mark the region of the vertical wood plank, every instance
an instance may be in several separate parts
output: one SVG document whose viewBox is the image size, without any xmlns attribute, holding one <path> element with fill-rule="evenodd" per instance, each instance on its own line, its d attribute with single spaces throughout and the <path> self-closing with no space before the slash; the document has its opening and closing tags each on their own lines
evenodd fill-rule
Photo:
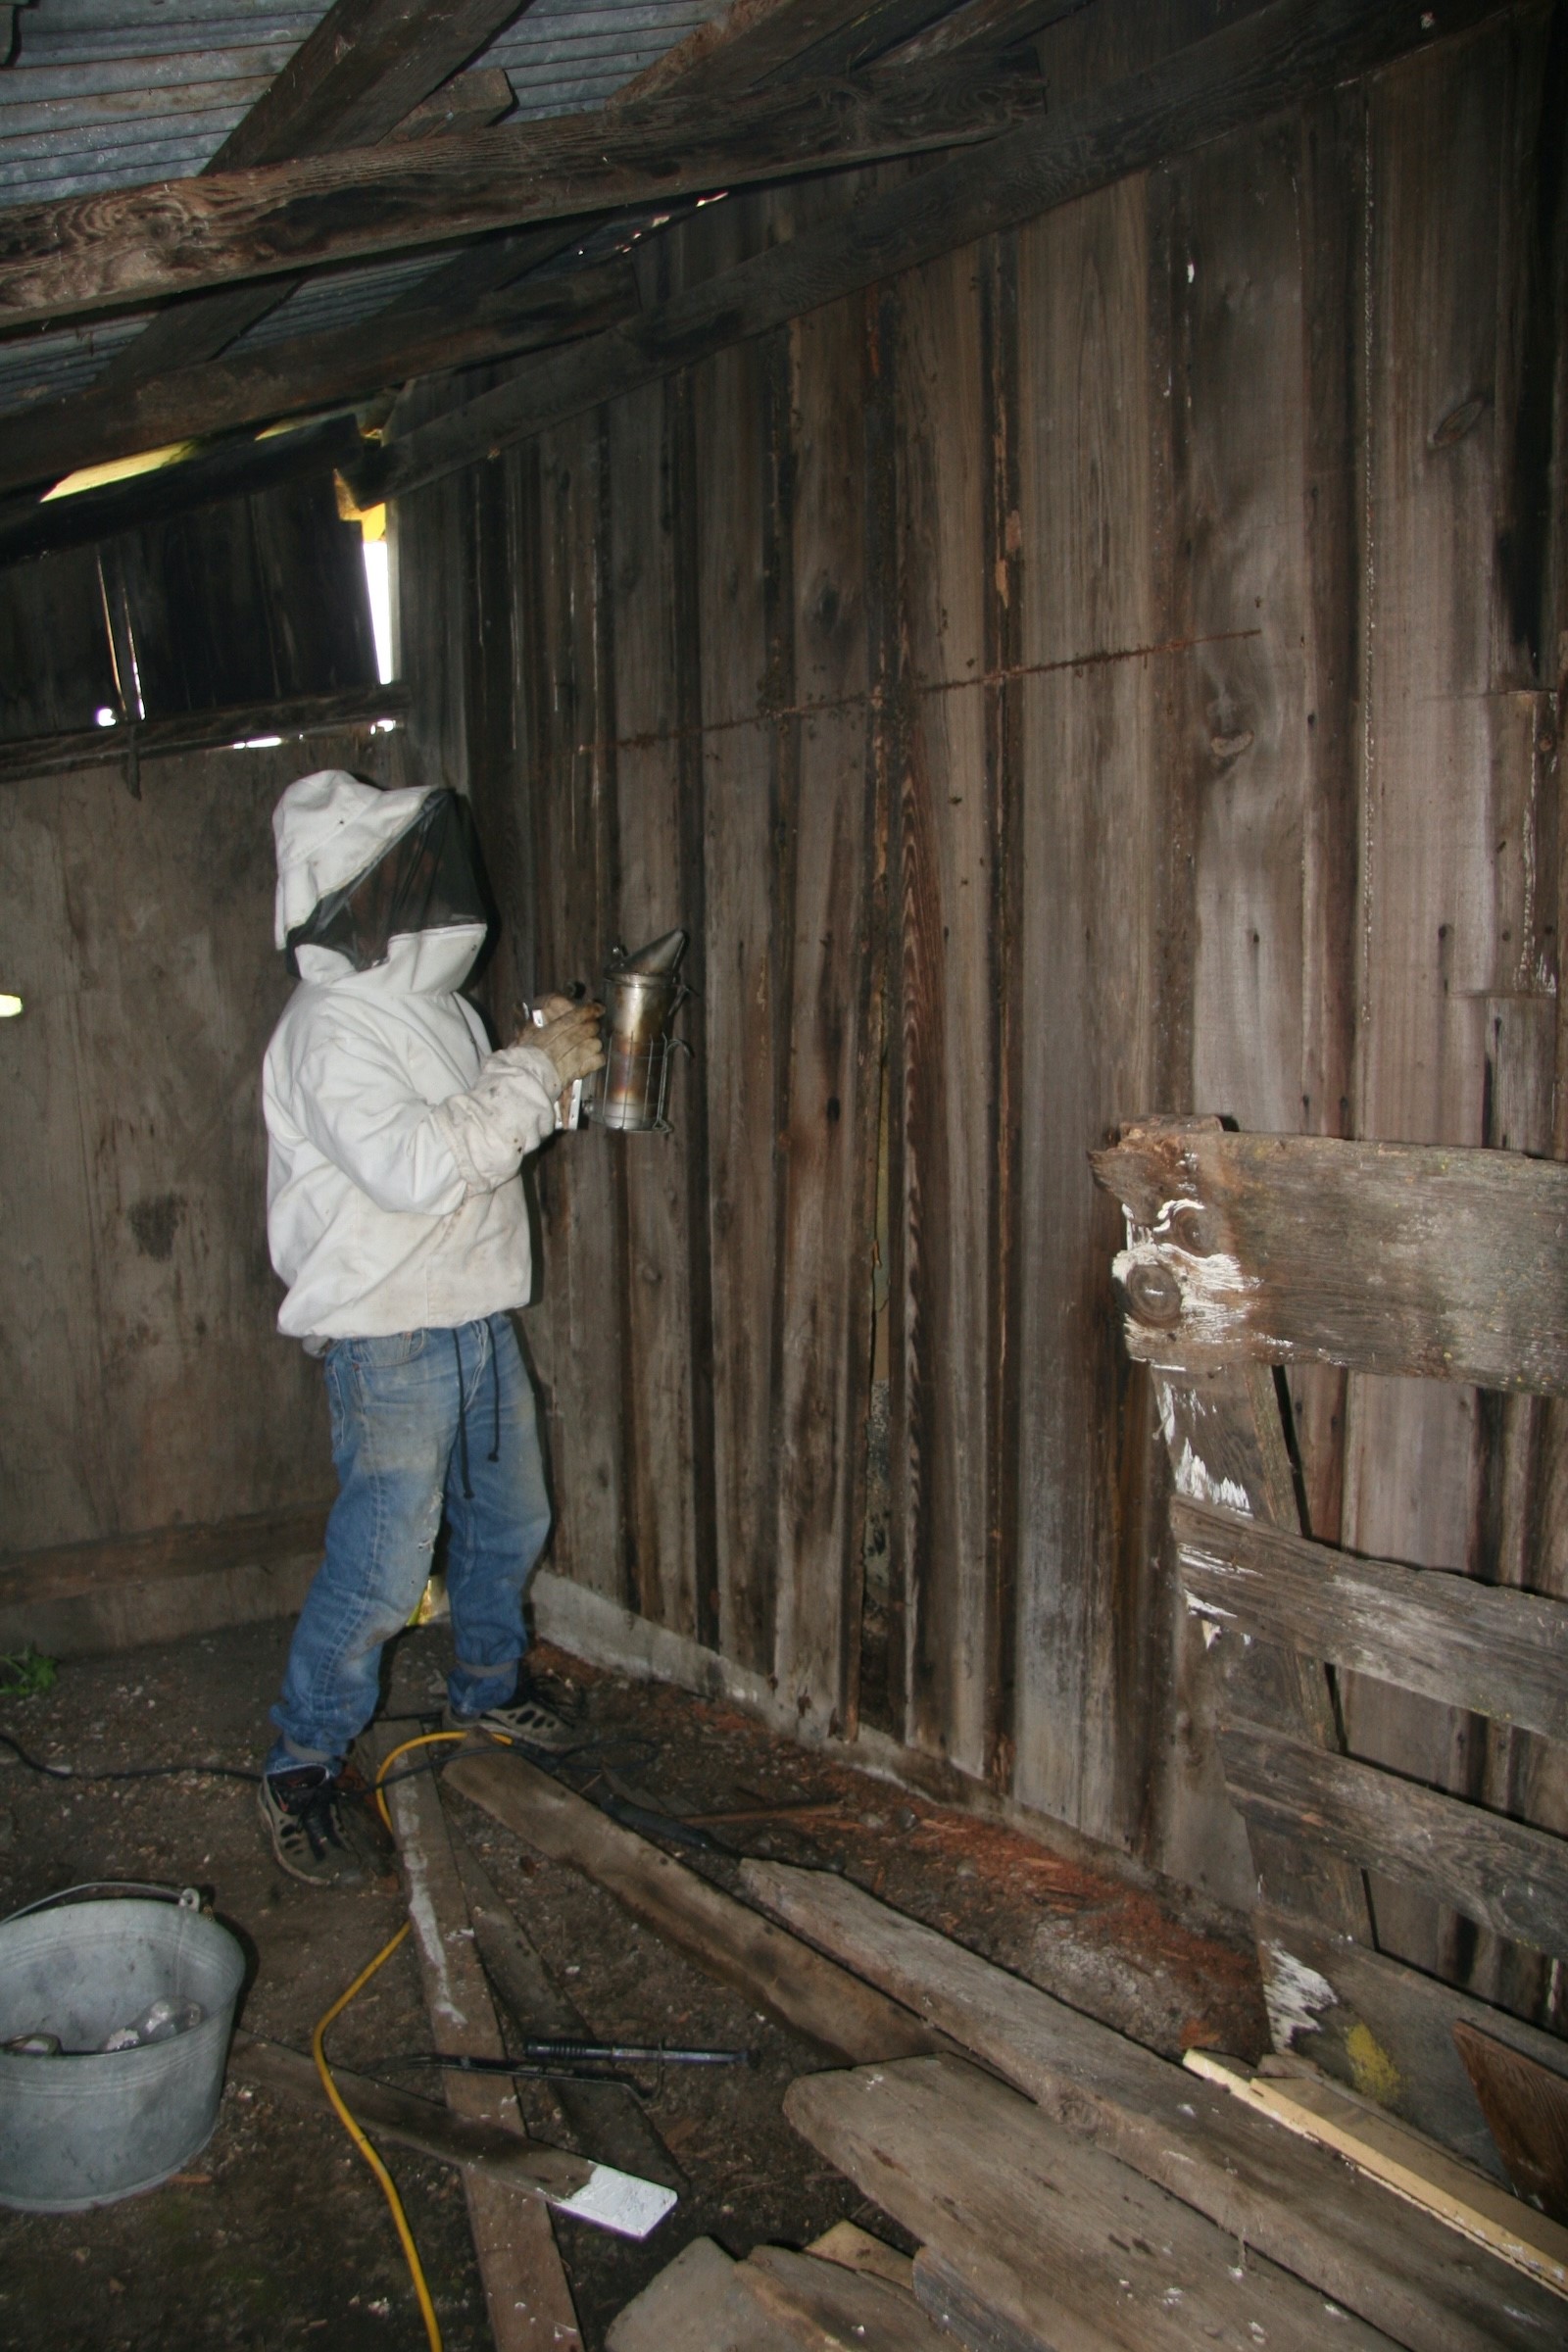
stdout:
<svg viewBox="0 0 1568 2352">
<path fill-rule="evenodd" d="M 542 437 L 520 513 L 527 603 L 524 618 L 530 687 L 524 713 L 532 852 L 537 875 L 538 958 L 532 984 L 539 993 L 577 978 L 592 985 L 604 968 L 615 926 L 616 829 L 612 612 L 609 577 L 606 428 L 596 415 Z M 588 1129 L 548 1144 L 536 1162 L 551 1376 L 546 1411 L 558 1526 L 551 1559 L 561 1572 L 617 1602 L 632 1603 L 626 1538 L 622 1385 L 627 1373 L 620 1302 L 624 1296 L 625 1236 L 613 1155 L 621 1140 Z"/>
<path fill-rule="evenodd" d="M 981 251 L 969 247 L 906 277 L 900 288 L 897 382 L 901 603 L 908 723 L 898 797 L 896 888 L 900 952 L 892 1070 L 900 1179 L 890 1204 L 897 1241 L 899 1355 L 892 1425 L 910 1661 L 907 1738 L 979 1775 L 988 1761 L 995 1641 L 992 1469 L 998 1349 L 990 1280 L 997 1243 L 1000 949 L 994 909 L 996 830 L 983 680 L 987 656 L 986 546 L 991 481 L 982 416 Z"/>
<path fill-rule="evenodd" d="M 0 741 L 92 726 L 99 708 L 119 709 L 95 547 L 59 552 L 32 564 L 0 568 Z"/>
<path fill-rule="evenodd" d="M 1533 365 L 1550 383 L 1550 417 L 1544 436 L 1545 540 L 1540 584 L 1538 681 L 1551 701 L 1538 710 L 1536 753 L 1540 777 L 1542 926 L 1551 930 L 1551 956 L 1544 968 L 1555 984 L 1555 1042 L 1551 1151 L 1556 1157 L 1568 1157 L 1568 1009 L 1563 1001 L 1561 945 L 1568 922 L 1568 829 L 1562 807 L 1561 719 L 1568 703 L 1568 162 L 1562 129 L 1568 115 L 1568 16 L 1558 7 L 1550 13 L 1548 42 L 1540 78 L 1541 102 L 1533 171 L 1525 175 L 1534 234 L 1540 245 L 1535 318 L 1543 334 Z M 1568 1597 L 1568 1413 L 1553 1399 L 1542 1411 L 1532 1468 L 1529 1582 L 1538 1590 Z M 1568 1834 L 1568 1772 L 1561 1751 L 1535 1742 L 1515 1785 L 1526 1817 Z M 1568 2029 L 1568 1972 L 1553 1969 L 1536 1994 L 1534 2017 L 1560 2033 Z"/>
<path fill-rule="evenodd" d="M 1308 572 L 1306 771 L 1303 816 L 1301 1128 L 1345 1137 L 1351 1132 L 1357 958 L 1358 840 L 1362 753 L 1361 612 L 1363 567 L 1365 376 L 1365 98 L 1354 86 L 1307 107 L 1299 128 L 1305 532 Z M 1309 1531 L 1329 1542 L 1339 1540 L 1343 1496 L 1346 1378 L 1338 1369 L 1295 1368 L 1289 1390 Z"/>
<path fill-rule="evenodd" d="M 993 1119 L 996 1172 L 988 1272 L 988 1311 L 995 1354 L 989 1462 L 988 1582 L 990 1592 L 986 1770 L 998 1786 L 1011 1787 L 1016 1747 L 1017 1602 L 1020 1410 L 1018 1300 L 1018 1202 L 1023 1182 L 1020 1063 L 1025 1021 L 1014 975 L 1022 927 L 1022 862 L 1016 851 L 1023 769 L 1023 539 L 1020 482 L 1023 402 L 1020 355 L 1018 240 L 1015 232 L 988 240 L 981 279 L 982 432 L 990 460 L 986 549 L 986 670 L 996 682 L 985 689 L 987 800 L 991 818 L 991 906 L 996 1098 Z"/>
<path fill-rule="evenodd" d="M 671 393 L 662 382 L 614 405 L 610 417 L 612 573 L 616 618 L 614 642 L 619 933 L 627 948 L 636 948 L 681 921 L 699 879 L 683 870 L 683 789 L 691 763 L 681 742 L 682 719 L 694 707 L 679 685 L 683 662 L 697 662 L 696 648 L 678 644 L 674 508 L 679 495 L 668 425 Z M 599 1136 L 599 1149 L 614 1155 L 615 1180 L 623 1188 L 629 1256 L 624 1317 L 628 1529 L 632 1582 L 640 1614 L 687 1635 L 696 1633 L 697 1521 L 688 1204 L 693 1143 L 689 1071 L 678 1067 L 671 1084 L 670 1136 Z"/>
<path fill-rule="evenodd" d="M 21 1549 L 311 1504 L 333 1491 L 319 1371 L 274 1329 L 281 1290 L 267 1259 L 266 1144 L 257 1090 L 265 1044 L 292 985 L 271 943 L 270 809 L 303 763 L 297 744 L 267 751 L 200 753 L 148 765 L 141 803 L 131 803 L 113 767 L 12 786 L 0 801 L 0 924 L 24 1014 L 0 1028 L 0 1069 L 17 1111 L 8 1124 L 5 1188 L 11 1236 L 4 1328 L 3 1494 L 9 1545 Z M 400 782 L 404 771 L 400 736 L 349 734 L 313 740 L 309 758 Z"/>
<path fill-rule="evenodd" d="M 869 725 L 864 591 L 863 368 L 869 304 L 857 297 L 797 320 L 792 328 L 797 473 L 794 545 L 796 691 L 801 705 L 790 986 L 788 1118 L 783 1135 L 782 1295 L 780 1321 L 778 1541 L 781 1552 L 774 1671 L 806 1733 L 848 1729 L 858 1635 L 865 1418 L 869 1373 L 871 1260 L 880 1002 L 872 979 L 878 931 L 875 747 Z"/>
<path fill-rule="evenodd" d="M 1303 814 L 1308 752 L 1302 394 L 1304 389 L 1296 125 L 1289 121 L 1205 149 L 1173 170 L 1178 243 L 1172 275 L 1178 374 L 1172 388 L 1174 539 L 1183 549 L 1171 633 L 1194 643 L 1180 664 L 1184 744 L 1197 783 L 1194 1102 L 1258 1131 L 1295 1131 L 1301 1114 Z"/>
<path fill-rule="evenodd" d="M 1138 1803 L 1140 1728 L 1154 1732 L 1143 1692 L 1148 1635 L 1140 1475 L 1122 1472 L 1147 1451 L 1148 1389 L 1132 1375 L 1116 1341 L 1108 1273 L 1120 1220 L 1085 1179 L 1085 1156 L 1152 1087 L 1155 1013 L 1155 879 L 1161 861 L 1156 745 L 1160 674 L 1145 649 L 1161 637 L 1153 592 L 1145 184 L 1135 179 L 1019 232 L 1020 377 L 1029 390 L 1019 430 L 1023 661 L 1041 671 L 1022 686 L 1024 763 L 1016 831 L 1021 902 L 1015 991 L 1020 1079 L 1016 1298 L 1020 1396 L 1016 1794 L 1100 1836 L 1122 1838 Z"/>
<path fill-rule="evenodd" d="M 724 352 L 695 373 L 696 438 L 705 458 L 699 483 L 701 545 L 698 582 L 706 828 L 705 1054 L 698 1079 L 707 1089 L 713 1340 L 713 1468 L 720 1649 L 753 1671 L 771 1668 L 777 1559 L 774 1361 L 779 1257 L 778 1137 L 788 1053 L 783 959 L 789 931 L 794 725 L 758 714 L 793 703 L 793 634 L 782 628 L 780 604 L 788 605 L 792 477 L 786 337 Z"/>
<path fill-rule="evenodd" d="M 1362 962 L 1355 1097 L 1357 1133 L 1373 1138 L 1476 1144 L 1484 1140 L 1487 1007 L 1500 978 L 1495 852 L 1503 807 L 1515 801 L 1508 711 L 1491 695 L 1494 619 L 1491 563 L 1496 513 L 1494 450 L 1502 184 L 1509 91 L 1507 45 L 1495 26 L 1460 47 L 1410 60 L 1373 84 L 1369 96 L 1367 754 L 1362 824 Z M 1432 1566 L 1469 1567 L 1480 1494 L 1476 1394 L 1441 1385 L 1352 1380 L 1348 1389 L 1345 1540 L 1353 1547 Z M 1345 1681 L 1345 1715 L 1351 1751 L 1440 1784 L 1451 1773 L 1454 1724 L 1447 1711 L 1351 1677 Z M 1374 1884 L 1379 1942 L 1421 1966 L 1440 1963 L 1445 1933 L 1435 1908 L 1418 1896 Z"/>
</svg>

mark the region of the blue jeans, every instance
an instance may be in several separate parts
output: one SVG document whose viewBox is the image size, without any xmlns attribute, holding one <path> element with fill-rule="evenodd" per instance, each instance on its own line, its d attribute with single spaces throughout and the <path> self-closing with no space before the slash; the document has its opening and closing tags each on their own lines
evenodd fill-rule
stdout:
<svg viewBox="0 0 1568 2352">
<path fill-rule="evenodd" d="M 550 1518 L 533 1396 L 510 1320 L 501 1314 L 450 1330 L 423 1329 L 389 1337 L 334 1342 L 324 1359 L 339 1494 L 328 1520 L 323 1557 L 299 1618 L 272 1721 L 280 1734 L 263 1768 L 270 1774 L 308 1764 L 338 1765 L 375 1711 L 381 1646 L 407 1623 L 425 1586 L 444 1508 L 449 1530 L 447 1581 L 457 1660 L 447 1686 L 454 1713 L 471 1717 L 512 1698 L 525 1645 L 523 1594 L 548 1534 Z"/>
</svg>

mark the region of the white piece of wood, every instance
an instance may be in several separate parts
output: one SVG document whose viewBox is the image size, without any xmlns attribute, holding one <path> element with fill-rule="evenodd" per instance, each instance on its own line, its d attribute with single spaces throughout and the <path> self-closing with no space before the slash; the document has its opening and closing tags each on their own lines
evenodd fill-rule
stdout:
<svg viewBox="0 0 1568 2352">
<path fill-rule="evenodd" d="M 1298 2134 L 1335 2151 L 1398 2196 L 1428 2212 L 1466 2238 L 1568 2299 L 1568 2230 L 1472 2170 L 1437 2144 L 1324 2081 L 1267 2078 L 1250 2072 L 1239 2062 L 1210 2052 L 1189 2051 L 1184 2065 Z"/>
</svg>

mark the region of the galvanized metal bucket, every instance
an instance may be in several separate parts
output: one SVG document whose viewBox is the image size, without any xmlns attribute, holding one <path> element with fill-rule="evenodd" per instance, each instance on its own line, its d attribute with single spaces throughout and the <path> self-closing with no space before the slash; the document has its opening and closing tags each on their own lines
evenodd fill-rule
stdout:
<svg viewBox="0 0 1568 2352">
<path fill-rule="evenodd" d="M 235 1937 L 201 1911 L 195 1889 L 169 1890 L 169 1899 L 121 1899 L 33 1908 L 0 1923 L 0 2043 L 34 2031 L 56 2034 L 67 2056 L 0 2055 L 0 2204 L 23 2211 L 65 2212 L 104 2204 L 154 2186 L 184 2167 L 206 2143 L 216 2124 L 234 2011 L 246 1967 Z M 198 2001 L 206 2015 L 198 2025 L 168 2039 L 108 2053 L 96 2046 L 162 1997 Z"/>
</svg>

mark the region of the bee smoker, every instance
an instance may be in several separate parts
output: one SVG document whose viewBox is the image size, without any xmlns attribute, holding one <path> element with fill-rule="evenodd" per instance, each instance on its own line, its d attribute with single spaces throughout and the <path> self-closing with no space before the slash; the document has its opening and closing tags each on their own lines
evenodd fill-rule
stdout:
<svg viewBox="0 0 1568 2352">
<path fill-rule="evenodd" d="M 676 974 L 689 938 L 686 931 L 677 927 L 630 955 L 616 947 L 601 982 L 605 1015 L 606 1066 L 586 1083 L 582 1111 L 600 1126 L 624 1133 L 670 1132 L 664 1115 L 671 1054 L 686 1042 L 670 1035 L 674 1015 L 691 992 Z"/>
</svg>

